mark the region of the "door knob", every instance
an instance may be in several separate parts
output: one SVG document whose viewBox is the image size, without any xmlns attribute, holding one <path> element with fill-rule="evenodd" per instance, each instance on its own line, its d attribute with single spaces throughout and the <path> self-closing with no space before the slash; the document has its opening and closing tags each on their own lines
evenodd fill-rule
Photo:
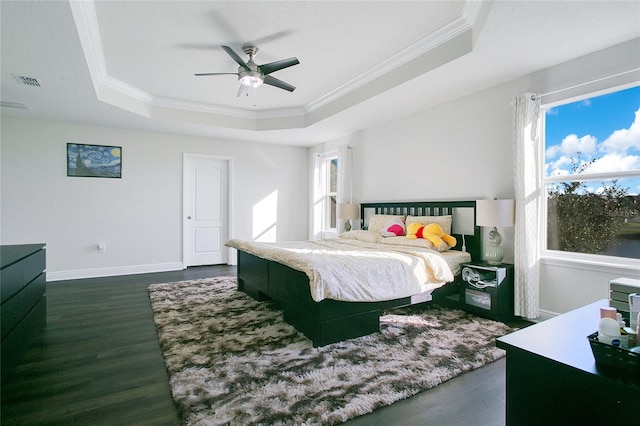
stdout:
<svg viewBox="0 0 640 426">
<path fill-rule="evenodd" d="M 192 217 L 191 216 L 187 216 L 187 219 L 191 219 Z"/>
</svg>

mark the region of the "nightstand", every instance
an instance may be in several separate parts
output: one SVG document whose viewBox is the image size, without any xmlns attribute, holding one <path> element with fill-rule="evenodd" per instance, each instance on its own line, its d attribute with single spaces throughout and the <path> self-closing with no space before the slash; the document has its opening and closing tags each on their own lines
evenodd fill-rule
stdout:
<svg viewBox="0 0 640 426">
<path fill-rule="evenodd" d="M 513 283 L 514 269 L 512 264 L 504 264 L 494 265 L 484 262 L 469 262 L 461 265 L 461 274 L 459 280 L 459 306 L 466 311 L 492 319 L 504 322 L 514 319 L 514 294 Z"/>
</svg>

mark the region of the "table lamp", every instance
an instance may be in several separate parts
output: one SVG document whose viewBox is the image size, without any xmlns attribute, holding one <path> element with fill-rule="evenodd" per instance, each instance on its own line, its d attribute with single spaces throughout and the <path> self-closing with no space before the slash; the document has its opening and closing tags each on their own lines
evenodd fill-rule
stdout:
<svg viewBox="0 0 640 426">
<path fill-rule="evenodd" d="M 359 205 L 354 203 L 339 203 L 337 206 L 336 216 L 341 219 L 345 220 L 344 227 L 344 231 L 347 232 L 351 230 L 351 220 L 359 218 Z"/>
<path fill-rule="evenodd" d="M 501 246 L 502 238 L 496 227 L 509 227 L 514 225 L 515 221 L 515 200 L 509 199 L 476 200 L 476 224 L 479 226 L 494 228 L 489 233 L 488 245 L 485 249 L 484 257 L 489 264 L 496 265 L 500 264 L 504 258 L 504 251 Z"/>
<path fill-rule="evenodd" d="M 462 243 L 461 250 L 466 252 L 466 246 L 465 235 L 474 235 L 475 231 L 473 208 L 467 207 L 459 207 L 457 208 L 453 208 L 452 232 L 455 234 L 460 234 L 462 237 Z"/>
</svg>

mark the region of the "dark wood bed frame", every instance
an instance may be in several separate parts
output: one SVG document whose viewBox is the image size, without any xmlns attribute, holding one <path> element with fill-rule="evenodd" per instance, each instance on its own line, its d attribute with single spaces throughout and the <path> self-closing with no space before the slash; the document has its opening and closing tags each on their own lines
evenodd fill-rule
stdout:
<svg viewBox="0 0 640 426">
<path fill-rule="evenodd" d="M 303 272 L 298 271 L 274 261 L 270 261 L 239 250 L 238 255 L 238 289 L 258 300 L 272 299 L 284 309 L 284 319 L 310 339 L 315 347 L 365 335 L 379 331 L 379 319 L 383 311 L 393 308 L 435 300 L 457 292 L 457 283 L 450 283 L 432 292 L 404 298 L 381 302 L 345 302 L 326 299 L 316 303 L 311 296 L 308 276 Z M 456 208 L 473 208 L 474 231 L 473 235 L 465 235 L 466 251 L 470 253 L 473 259 L 480 259 L 481 229 L 475 225 L 476 201 L 446 201 L 440 202 L 426 201 L 424 202 L 401 202 L 361 203 L 361 222 L 366 225 L 366 221 L 371 214 L 380 214 L 428 216 L 453 215 Z M 458 243 L 453 250 L 461 250 L 463 236 L 453 233 Z"/>
</svg>

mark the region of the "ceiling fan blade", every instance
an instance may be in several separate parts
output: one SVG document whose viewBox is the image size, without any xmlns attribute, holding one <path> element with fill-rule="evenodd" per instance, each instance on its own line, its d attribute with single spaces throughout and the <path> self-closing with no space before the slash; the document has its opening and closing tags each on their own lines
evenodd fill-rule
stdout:
<svg viewBox="0 0 640 426">
<path fill-rule="evenodd" d="M 259 66 L 259 68 L 264 75 L 267 75 L 273 72 L 292 66 L 299 64 L 299 60 L 295 57 L 285 59 L 265 64 Z"/>
<path fill-rule="evenodd" d="M 296 87 L 276 78 L 269 75 L 265 75 L 264 80 L 264 84 L 266 84 L 286 90 L 292 92 L 296 89 Z"/>
<path fill-rule="evenodd" d="M 238 73 L 196 73 L 195 76 L 207 76 L 224 75 L 238 75 Z"/>
<path fill-rule="evenodd" d="M 250 69 L 244 60 L 239 57 L 230 47 L 226 46 L 222 45 L 224 46 L 221 46 L 227 53 L 236 62 L 242 67 L 248 71 L 252 71 Z"/>
<path fill-rule="evenodd" d="M 245 84 L 240 84 L 239 86 L 239 90 L 237 96 L 238 97 L 248 96 L 249 94 L 249 86 L 243 85 Z"/>
</svg>

